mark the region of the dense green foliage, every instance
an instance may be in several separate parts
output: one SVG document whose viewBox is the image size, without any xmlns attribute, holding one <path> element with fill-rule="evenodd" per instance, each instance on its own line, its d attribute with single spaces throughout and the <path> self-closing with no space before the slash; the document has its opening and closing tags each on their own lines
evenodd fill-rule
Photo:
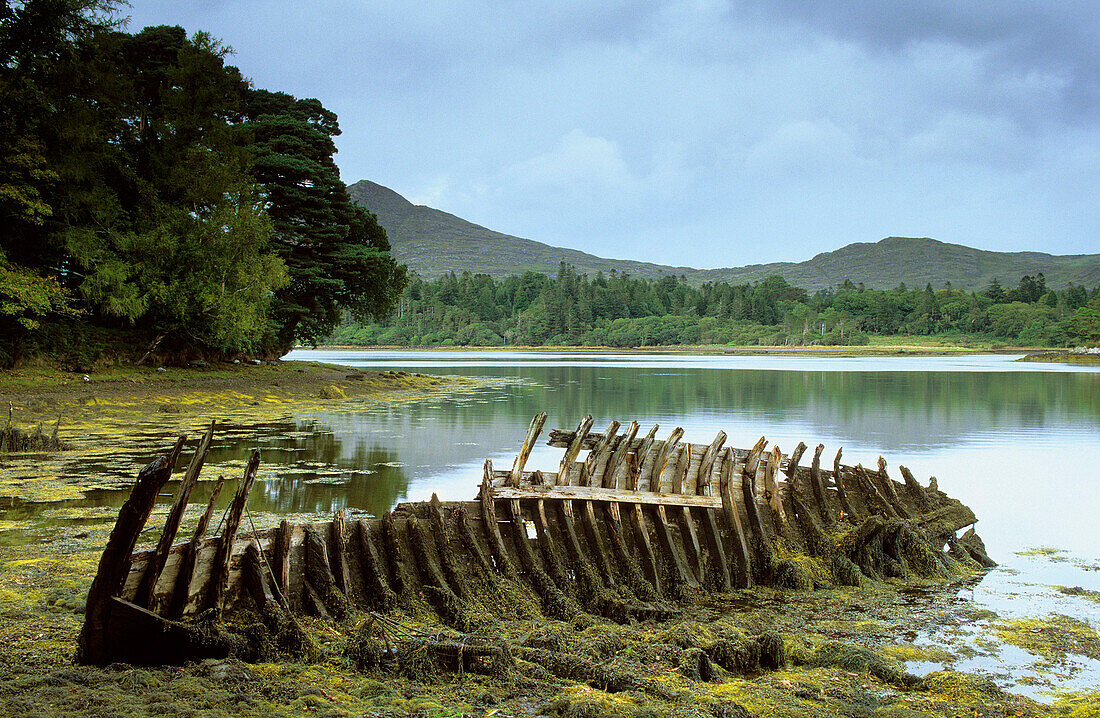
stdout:
<svg viewBox="0 0 1100 718">
<path fill-rule="evenodd" d="M 1061 346 L 1100 337 L 1100 288 L 1089 293 L 1078 285 L 1059 291 L 1048 290 L 1043 275 L 1023 277 L 1016 287 L 1006 290 L 996 281 L 980 293 L 967 293 L 949 288 L 910 290 L 903 285 L 888 291 L 866 289 L 849 282 L 811 295 L 776 275 L 754 284 L 708 284 L 693 288 L 682 278 L 667 276 L 654 280 L 617 274 L 580 275 L 563 262 L 555 279 L 532 272 L 498 281 L 485 274 L 448 275 L 428 282 L 415 276 L 401 296 L 397 312 L 381 323 L 362 324 L 349 319 L 330 336 L 333 343 L 364 345 L 582 345 L 623 347 L 677 345 L 850 345 L 867 343 L 869 334 L 892 335 L 978 334 L 1016 344 Z"/>
<path fill-rule="evenodd" d="M 252 88 L 236 68 L 225 63 L 228 49 L 201 31 L 190 36 L 180 27 L 150 27 L 133 34 L 118 29 L 111 0 L 27 0 L 3 3 L 0 14 L 0 251 L 5 255 L 0 366 L 16 361 L 43 319 L 58 320 L 58 310 L 68 310 L 66 321 L 145 332 L 152 346 L 180 353 L 281 353 L 297 338 L 312 340 L 333 330 L 343 309 L 363 318 L 389 312 L 406 278 L 389 254 L 385 234 L 372 215 L 351 204 L 333 160 L 338 119 L 318 102 Z M 48 288 L 51 299 L 12 290 L 12 286 Z"/>
</svg>

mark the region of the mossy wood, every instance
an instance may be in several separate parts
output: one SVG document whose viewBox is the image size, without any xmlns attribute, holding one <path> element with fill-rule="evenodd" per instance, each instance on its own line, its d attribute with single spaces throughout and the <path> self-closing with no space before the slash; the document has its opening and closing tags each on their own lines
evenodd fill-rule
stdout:
<svg viewBox="0 0 1100 718">
<path fill-rule="evenodd" d="M 506 596 L 534 595 L 536 612 L 562 619 L 583 611 L 618 620 L 663 620 L 709 593 L 760 585 L 792 589 L 890 579 L 950 577 L 963 564 L 988 567 L 991 563 L 974 531 L 955 535 L 977 521 L 970 509 L 939 491 L 934 479 L 924 488 L 905 467 L 898 467 L 905 483 L 892 481 L 881 458 L 876 471 L 841 465 L 839 451 L 832 472 L 821 468 L 819 444 L 810 467 L 798 465 L 806 446 L 800 443 L 790 458 L 762 437 L 751 449 L 727 448 L 723 431 L 709 443 L 680 443 L 684 432 L 676 427 L 665 441 L 656 439 L 657 426 L 639 438 L 639 422 L 611 422 L 604 433 L 591 433 L 592 419 L 586 415 L 575 431 L 552 430 L 548 444 L 567 450 L 557 472 L 527 471 L 525 465 L 546 418 L 536 415 L 511 470 L 496 470 L 486 461 L 479 493 L 474 501 L 405 503 L 378 519 L 355 516 L 350 522 L 342 508 L 330 521 L 238 531 L 260 463 L 258 451 L 249 460 L 220 535 L 205 537 L 212 501 L 191 541 L 171 544 L 187 498 L 210 443 L 210 433 L 202 438 L 156 549 L 132 553 L 158 493 L 170 474 L 182 445 L 142 470 L 106 547 L 89 597 L 77 660 L 100 665 L 118 660 L 152 664 L 244 652 L 247 641 L 216 619 L 255 611 L 274 634 L 294 637 L 294 615 L 309 614 L 346 622 L 369 611 L 417 608 L 434 612 L 440 623 L 466 632 L 486 619 L 480 607 Z"/>
</svg>

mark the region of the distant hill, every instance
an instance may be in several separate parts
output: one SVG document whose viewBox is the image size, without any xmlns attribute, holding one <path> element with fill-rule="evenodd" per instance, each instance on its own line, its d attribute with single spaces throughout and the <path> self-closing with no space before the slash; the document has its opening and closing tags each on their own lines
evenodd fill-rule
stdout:
<svg viewBox="0 0 1100 718">
<path fill-rule="evenodd" d="M 375 213 L 388 235 L 396 258 L 427 279 L 453 271 L 483 272 L 498 278 L 530 270 L 554 275 L 562 258 L 582 273 L 617 271 L 635 276 L 684 275 L 691 284 L 723 281 L 738 283 L 757 281 L 775 273 L 812 292 L 839 284 L 846 279 L 873 288 L 892 288 L 903 282 L 912 287 L 930 283 L 937 288 L 949 281 L 953 287 L 969 291 L 986 287 L 995 276 L 1005 285 L 1013 285 L 1025 274 L 1044 273 L 1048 285 L 1058 289 L 1072 283 L 1092 287 L 1100 284 L 1100 255 L 1054 255 L 1038 252 L 994 252 L 923 238 L 890 237 L 875 243 L 855 243 L 802 262 L 783 262 L 707 270 L 661 265 L 638 261 L 607 259 L 569 248 L 563 248 L 496 232 L 442 211 L 411 203 L 395 191 L 364 179 L 348 187 L 352 200 Z"/>
</svg>

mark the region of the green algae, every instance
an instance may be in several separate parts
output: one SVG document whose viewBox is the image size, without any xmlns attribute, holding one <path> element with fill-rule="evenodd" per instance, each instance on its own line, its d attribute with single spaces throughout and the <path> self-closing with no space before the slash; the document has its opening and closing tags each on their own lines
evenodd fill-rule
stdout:
<svg viewBox="0 0 1100 718">
<path fill-rule="evenodd" d="M 1036 667 L 1044 671 L 1066 664 L 1069 656 L 1078 655 L 1100 661 L 1100 632 L 1084 621 L 1060 614 L 1051 614 L 1040 618 L 1035 617 L 999 620 L 993 623 L 993 628 L 999 640 L 1023 649 L 1038 657 Z M 1076 667 L 1070 666 L 1069 670 L 1073 673 Z"/>
</svg>

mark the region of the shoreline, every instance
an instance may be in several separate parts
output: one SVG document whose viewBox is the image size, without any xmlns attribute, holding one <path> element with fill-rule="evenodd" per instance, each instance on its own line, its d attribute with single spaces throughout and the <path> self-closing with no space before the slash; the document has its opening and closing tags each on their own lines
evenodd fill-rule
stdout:
<svg viewBox="0 0 1100 718">
<path fill-rule="evenodd" d="M 296 346 L 292 351 L 399 351 L 422 352 L 436 351 L 503 352 L 511 351 L 588 353 L 597 354 L 709 354 L 735 356 L 767 355 L 784 356 L 817 356 L 825 358 L 872 356 L 952 356 L 992 354 L 999 355 L 1032 354 L 1051 350 L 1028 347 L 982 348 L 955 346 L 947 347 L 915 345 L 844 346 L 828 347 L 789 347 L 774 345 L 717 346 L 713 345 L 672 345 L 656 347 L 622 347 L 551 345 L 528 346 L 524 345 L 504 346 L 448 346 L 426 345 L 413 346 L 395 345 L 319 345 L 315 347 Z"/>
</svg>

